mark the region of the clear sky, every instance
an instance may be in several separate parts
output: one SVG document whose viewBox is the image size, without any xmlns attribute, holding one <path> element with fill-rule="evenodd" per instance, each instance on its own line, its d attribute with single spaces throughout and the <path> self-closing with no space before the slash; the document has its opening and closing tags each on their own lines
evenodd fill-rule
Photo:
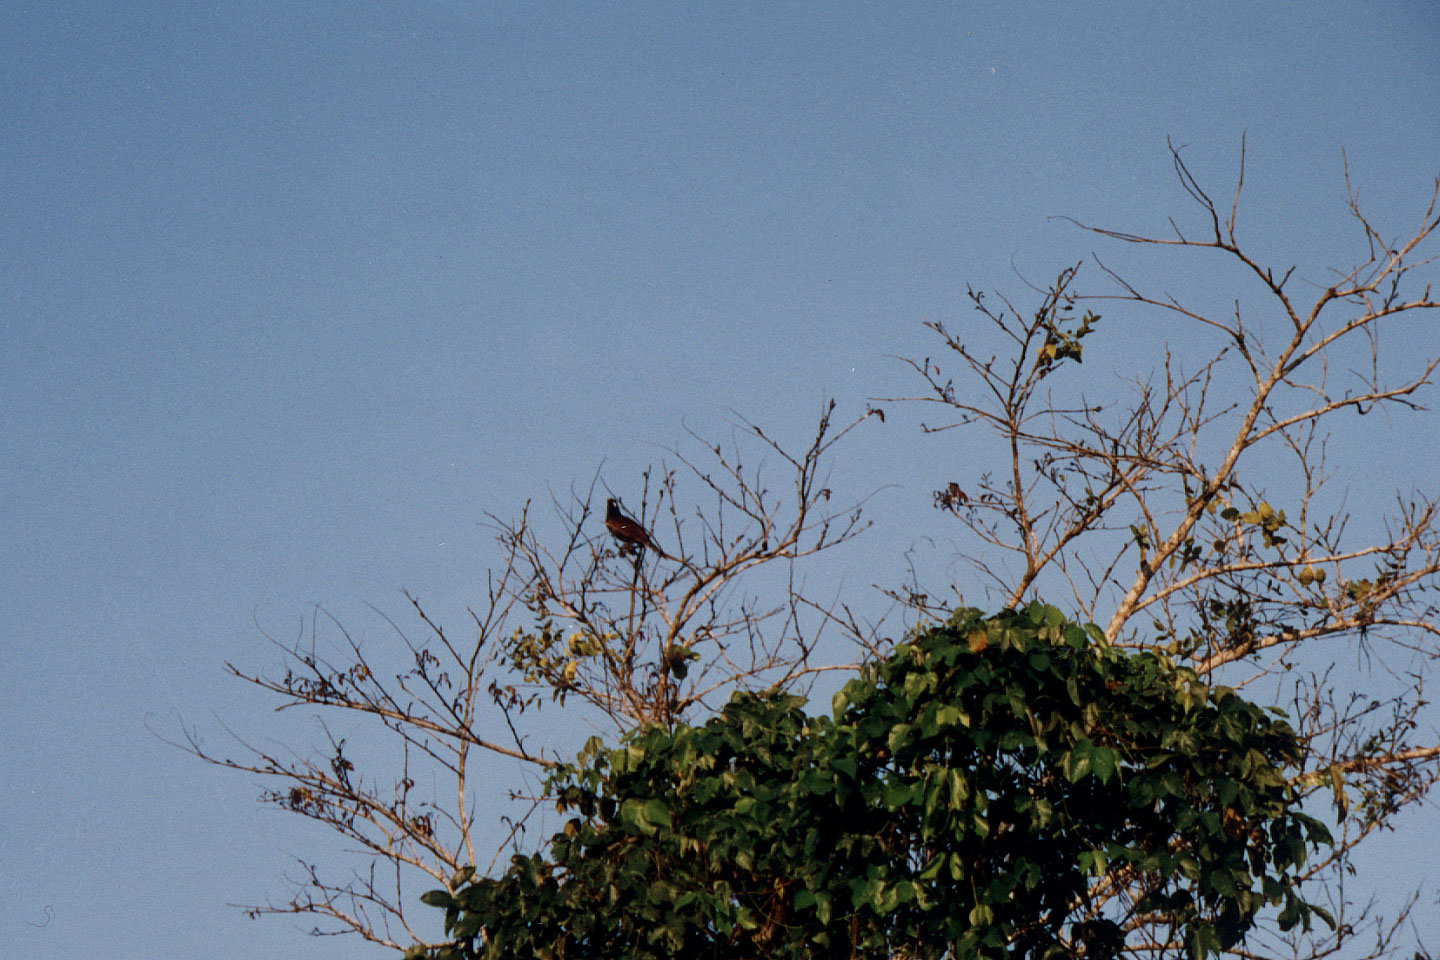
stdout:
<svg viewBox="0 0 1440 960">
<path fill-rule="evenodd" d="M 1184 207 L 1164 150 L 1168 135 L 1223 193 L 1248 130 L 1252 236 L 1266 256 L 1319 269 L 1348 259 L 1340 149 L 1378 218 L 1409 227 L 1440 163 L 1440 8 L 1434 3 L 832 3 L 184 2 L 59 0 L 0 4 L 0 604 L 0 944 L 25 957 L 371 957 L 359 941 L 305 939 L 288 919 L 250 921 L 226 904 L 282 897 L 289 859 L 331 844 L 305 823 L 256 804 L 257 783 L 198 764 L 156 739 L 184 717 L 220 740 L 219 720 L 250 733 L 277 731 L 266 701 L 223 675 L 224 660 L 260 668 L 277 662 L 260 631 L 289 637 L 316 601 L 365 634 L 384 637 L 367 603 L 399 618 L 408 588 L 457 625 L 494 558 L 483 520 L 601 474 L 616 491 L 636 494 L 639 471 L 694 430 L 715 433 L 731 408 L 790 437 L 807 432 L 826 395 L 854 415 L 869 397 L 913 389 L 892 355 L 932 351 L 920 321 L 963 318 L 966 283 L 1017 291 L 1090 254 L 1097 242 L 1049 215 L 1155 230 Z M 840 464 L 855 489 L 888 486 L 857 592 L 895 570 L 940 477 L 925 469 L 912 426 L 859 439 Z"/>
</svg>

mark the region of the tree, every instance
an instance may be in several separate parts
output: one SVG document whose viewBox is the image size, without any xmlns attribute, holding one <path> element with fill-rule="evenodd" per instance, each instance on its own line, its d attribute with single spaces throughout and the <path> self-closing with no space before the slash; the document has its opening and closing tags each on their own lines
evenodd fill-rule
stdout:
<svg viewBox="0 0 1440 960">
<path fill-rule="evenodd" d="M 1440 745 L 1421 737 L 1423 668 L 1440 634 L 1429 593 L 1440 572 L 1435 493 L 1399 493 L 1387 514 L 1373 495 L 1352 511 L 1329 484 L 1341 417 L 1417 411 L 1438 359 L 1433 349 L 1384 354 L 1387 330 L 1439 306 L 1426 281 L 1437 218 L 1434 190 L 1417 228 L 1395 241 L 1370 222 L 1350 188 L 1348 206 L 1363 242 L 1360 255 L 1302 301 L 1296 267 L 1276 270 L 1249 253 L 1238 226 L 1244 182 L 1244 148 L 1229 210 L 1218 206 L 1173 147 L 1170 159 L 1201 224 L 1163 237 L 1081 225 L 1095 236 L 1174 258 L 1218 255 L 1235 270 L 1217 304 L 1186 302 L 1099 264 L 1103 294 L 1081 288 L 1081 266 L 1064 270 L 1030 311 L 972 290 L 978 323 L 958 333 L 933 322 L 948 361 L 909 361 L 924 390 L 884 401 L 943 412 L 925 431 L 939 440 L 963 430 L 970 451 L 988 428 L 993 456 L 966 458 L 976 473 L 940 477 L 934 505 L 968 538 L 963 553 L 991 589 L 991 608 L 1020 611 L 1046 596 L 1076 622 L 1101 624 L 1092 646 L 1173 660 L 1208 689 L 1262 690 L 1291 713 L 1298 752 L 1266 754 L 1295 795 L 1288 815 L 1332 816 L 1333 848 L 1288 875 L 1335 919 L 1335 930 L 1254 913 L 1245 955 L 1380 955 L 1396 946 L 1408 905 L 1386 918 L 1344 884 L 1360 848 L 1422 802 L 1440 774 Z M 598 522 L 594 486 L 555 503 L 558 531 L 531 518 L 495 523 L 506 556 L 469 640 L 457 641 L 415 605 L 426 639 L 400 634 L 408 664 L 393 673 L 342 631 L 338 659 L 329 660 L 311 643 L 283 644 L 293 666 L 280 677 L 230 668 L 294 705 L 374 718 L 406 747 L 398 771 L 358 767 L 338 737 L 321 757 L 289 761 L 256 749 L 235 760 L 189 745 L 206 759 L 270 776 L 280 784 L 264 798 L 362 843 L 372 867 L 335 882 L 308 863 L 291 903 L 268 909 L 319 916 L 381 944 L 442 946 L 414 922 L 413 872 L 452 895 L 505 879 L 477 848 L 472 779 L 476 750 L 549 775 L 553 791 L 581 772 L 554 743 L 536 746 L 527 726 L 535 711 L 560 709 L 604 720 L 629 749 L 730 716 L 736 703 L 790 710 L 822 670 L 879 670 L 895 648 L 846 604 L 820 602 L 799 588 L 805 567 L 865 529 L 857 500 L 836 497 L 830 455 L 849 428 L 833 429 L 831 405 L 808 446 L 795 452 L 747 422 L 743 437 L 786 465 L 793 488 L 780 498 L 765 486 L 748 449 L 710 445 L 649 477 L 631 512 L 679 561 L 619 553 Z M 1131 911 L 1147 895 L 1142 872 L 1090 875 L 1087 910 L 1122 924 L 1127 950 L 1163 953 L 1183 946 L 1165 911 Z M 1160 334 L 1153 377 L 1141 370 L 1125 395 L 1082 372 L 1108 330 L 1100 311 L 1141 316 Z M 953 583 L 929 588 L 916 581 L 888 588 L 910 619 L 901 646 L 912 649 L 967 606 Z M 417 764 L 434 764 L 455 788 L 449 799 L 414 796 Z M 1335 649 L 1353 650 L 1377 669 L 1362 688 L 1333 665 Z M 520 810 L 504 847 L 532 857 Z M 524 804 L 534 812 L 557 799 L 540 784 Z M 510 731 L 506 742 L 479 733 L 499 727 Z"/>
<path fill-rule="evenodd" d="M 474 638 L 458 641 L 412 597 L 413 614 L 425 633 L 417 639 L 391 620 L 400 648 L 368 646 L 320 610 L 294 642 L 272 640 L 288 664 L 277 676 L 226 664 L 233 676 L 278 696 L 282 709 L 307 707 L 377 722 L 401 747 L 395 764 L 360 759 L 354 747 L 324 723 L 325 748 L 290 758 L 237 737 L 239 756 L 217 752 L 188 729 L 179 745 L 205 761 L 273 780 L 261 800 L 322 824 L 359 847 L 368 864 L 335 878 L 314 860 L 302 859 L 290 902 L 249 907 L 250 915 L 293 914 L 330 922 L 315 933 L 347 932 L 395 950 L 435 941 L 433 913 L 410 890 L 448 881 L 460 870 L 486 867 L 480 841 L 495 825 L 475 817 L 476 755 L 514 762 L 512 809 L 502 820 L 508 837 L 488 861 L 492 866 L 507 847 L 521 848 L 528 820 L 545 798 L 525 795 L 526 770 L 554 770 L 567 744 L 532 746 L 524 726 L 541 708 L 581 711 L 620 734 L 652 724 L 671 725 L 688 713 L 719 708 L 734 689 L 801 688 L 835 664 L 811 663 L 824 632 L 846 626 L 869 650 L 879 644 L 840 608 L 818 605 L 799 591 L 795 568 L 857 537 L 866 527 L 857 502 L 842 506 L 827 480 L 833 446 L 877 410 L 837 429 L 830 403 L 807 444 L 794 452 L 745 421 L 731 448 L 709 444 L 702 460 L 677 453 L 679 466 L 645 478 L 638 515 L 648 528 L 665 521 L 664 543 L 681 561 L 669 564 L 612 539 L 596 509 L 595 486 L 553 504 L 560 534 L 541 539 L 527 505 L 515 522 L 491 517 L 505 562 L 489 582 L 486 603 L 472 614 Z M 790 489 L 774 493 L 744 461 L 768 452 L 788 467 Z M 765 591 L 781 600 L 762 606 L 748 585 L 770 575 Z M 709 498 L 679 506 L 682 480 Z M 448 796 L 420 793 L 417 783 L 447 782 Z M 340 640 L 327 657 L 321 634 L 328 625 Z M 497 725 L 509 732 L 508 740 L 481 735 Z"/>
<path fill-rule="evenodd" d="M 1440 361 L 1435 348 L 1404 323 L 1440 306 L 1429 284 L 1439 176 L 1416 228 L 1394 240 L 1364 214 L 1346 169 L 1348 211 L 1364 242 L 1354 265 L 1331 273 L 1307 304 L 1294 289 L 1295 266 L 1280 271 L 1253 258 L 1238 237 L 1245 160 L 1242 140 L 1239 176 L 1227 211 L 1218 207 L 1173 146 L 1170 156 L 1181 188 L 1200 211 L 1201 227 L 1161 237 L 1077 224 L 1093 234 L 1161 253 L 1222 255 L 1237 278 L 1212 304 L 1188 303 L 1100 267 L 1114 292 L 1078 293 L 1078 267 L 1064 270 L 1030 315 L 971 290 L 975 311 L 1010 347 L 1006 356 L 986 356 L 938 322 L 930 325 L 969 382 L 958 384 L 933 360 L 910 361 L 928 389 L 907 399 L 950 415 L 927 433 L 985 426 L 999 442 L 998 465 L 988 462 L 971 482 L 948 481 L 935 495 L 936 506 L 959 521 L 971 544 L 967 559 L 1008 607 L 1037 595 L 1065 596 L 1081 618 L 1100 622 L 1109 641 L 1141 649 L 1162 649 L 1238 688 L 1297 675 L 1287 695 L 1306 751 L 1291 776 L 1312 804 L 1330 796 L 1338 818 L 1334 852 L 1311 867 L 1306 879 L 1325 886 L 1338 926 L 1334 936 L 1286 943 L 1297 957 L 1325 957 L 1367 929 L 1375 935 L 1370 956 L 1390 949 L 1414 899 L 1387 921 L 1344 889 L 1357 848 L 1421 802 L 1440 776 L 1440 744 L 1419 734 L 1426 663 L 1440 653 L 1436 606 L 1430 597 L 1440 571 L 1436 491 L 1400 492 L 1390 504 L 1368 489 L 1360 512 L 1328 486 L 1338 418 L 1424 410 L 1418 398 Z M 1089 398 L 1096 385 L 1077 376 L 1086 343 L 1102 322 L 1087 304 L 1119 303 L 1164 332 L 1154 379 L 1136 379 L 1127 398 L 1106 404 Z M 1360 685 L 1333 670 L 1338 649 L 1378 667 Z M 923 590 L 914 587 L 907 595 L 917 610 L 940 613 Z M 1400 357 L 1381 354 L 1381 343 L 1412 344 Z M 1176 338 L 1200 349 L 1198 356 L 1177 356 Z"/>
<path fill-rule="evenodd" d="M 463 872 L 424 901 L 444 910 L 456 945 L 432 952 L 438 960 L 503 956 L 780 958 L 1113 957 L 1125 946 L 1127 927 L 1164 925 L 1198 959 L 1239 943 L 1264 905 L 1277 906 L 1280 927 L 1309 926 L 1312 909 L 1295 891 L 1309 846 L 1329 841 L 1323 824 L 1299 811 L 1281 768 L 1297 761 L 1303 748 L 1289 724 L 1151 651 L 1127 655 L 1040 603 L 985 619 L 967 608 L 866 666 L 835 698 L 833 717 L 808 715 L 794 695 L 739 693 L 704 725 L 644 726 L 611 751 L 593 741 L 578 764 L 557 768 L 547 786 L 562 813 L 574 813 L 543 854 L 518 855 L 498 880 Z M 1105 895 L 1119 889 L 1139 892 L 1132 900 Z"/>
</svg>

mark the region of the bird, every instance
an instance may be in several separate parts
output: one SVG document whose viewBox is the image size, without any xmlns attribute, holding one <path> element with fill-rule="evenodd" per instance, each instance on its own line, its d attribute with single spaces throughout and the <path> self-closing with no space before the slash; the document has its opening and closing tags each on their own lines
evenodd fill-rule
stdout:
<svg viewBox="0 0 1440 960">
<path fill-rule="evenodd" d="M 616 499 L 611 498 L 607 500 L 605 527 L 615 539 L 643 550 L 648 548 L 654 551 L 661 557 L 668 560 L 674 560 L 660 548 L 642 525 L 622 512 Z"/>
</svg>

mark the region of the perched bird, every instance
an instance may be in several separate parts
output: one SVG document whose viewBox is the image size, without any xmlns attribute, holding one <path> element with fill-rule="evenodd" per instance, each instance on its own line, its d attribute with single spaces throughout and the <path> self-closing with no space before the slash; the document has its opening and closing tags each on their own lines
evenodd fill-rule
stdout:
<svg viewBox="0 0 1440 960">
<path fill-rule="evenodd" d="M 668 560 L 673 559 L 658 546 L 648 532 L 636 521 L 622 512 L 615 498 L 610 498 L 607 502 L 605 525 L 613 537 L 622 542 L 643 549 L 651 549 L 661 557 Z"/>
</svg>

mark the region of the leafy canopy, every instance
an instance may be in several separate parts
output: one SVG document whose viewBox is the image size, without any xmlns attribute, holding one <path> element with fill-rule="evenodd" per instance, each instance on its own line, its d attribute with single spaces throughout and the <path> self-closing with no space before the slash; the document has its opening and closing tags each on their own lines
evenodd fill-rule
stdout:
<svg viewBox="0 0 1440 960">
<path fill-rule="evenodd" d="M 781 693 L 739 694 L 704 725 L 640 729 L 611 750 L 592 740 L 578 760 L 553 772 L 547 787 L 569 819 L 544 853 L 516 857 L 500 878 L 475 877 L 469 867 L 423 901 L 444 910 L 452 945 L 432 951 L 436 958 L 485 957 L 1034 957 L 1114 957 L 1125 944 L 1130 920 L 1160 917 L 1191 958 L 1200 960 L 1240 941 L 1268 905 L 1283 930 L 1327 914 L 1300 898 L 1295 885 L 1309 847 L 1331 840 L 1323 825 L 1299 811 L 1281 770 L 1301 756 L 1296 736 L 1286 721 L 1153 652 L 1128 654 L 1107 644 L 1098 628 L 1067 623 L 1056 608 L 1035 603 L 988 618 L 965 608 L 863 669 L 834 699 L 832 716 L 810 716 L 801 698 Z M 1139 897 L 1092 910 L 1091 893 L 1138 878 Z"/>
</svg>

